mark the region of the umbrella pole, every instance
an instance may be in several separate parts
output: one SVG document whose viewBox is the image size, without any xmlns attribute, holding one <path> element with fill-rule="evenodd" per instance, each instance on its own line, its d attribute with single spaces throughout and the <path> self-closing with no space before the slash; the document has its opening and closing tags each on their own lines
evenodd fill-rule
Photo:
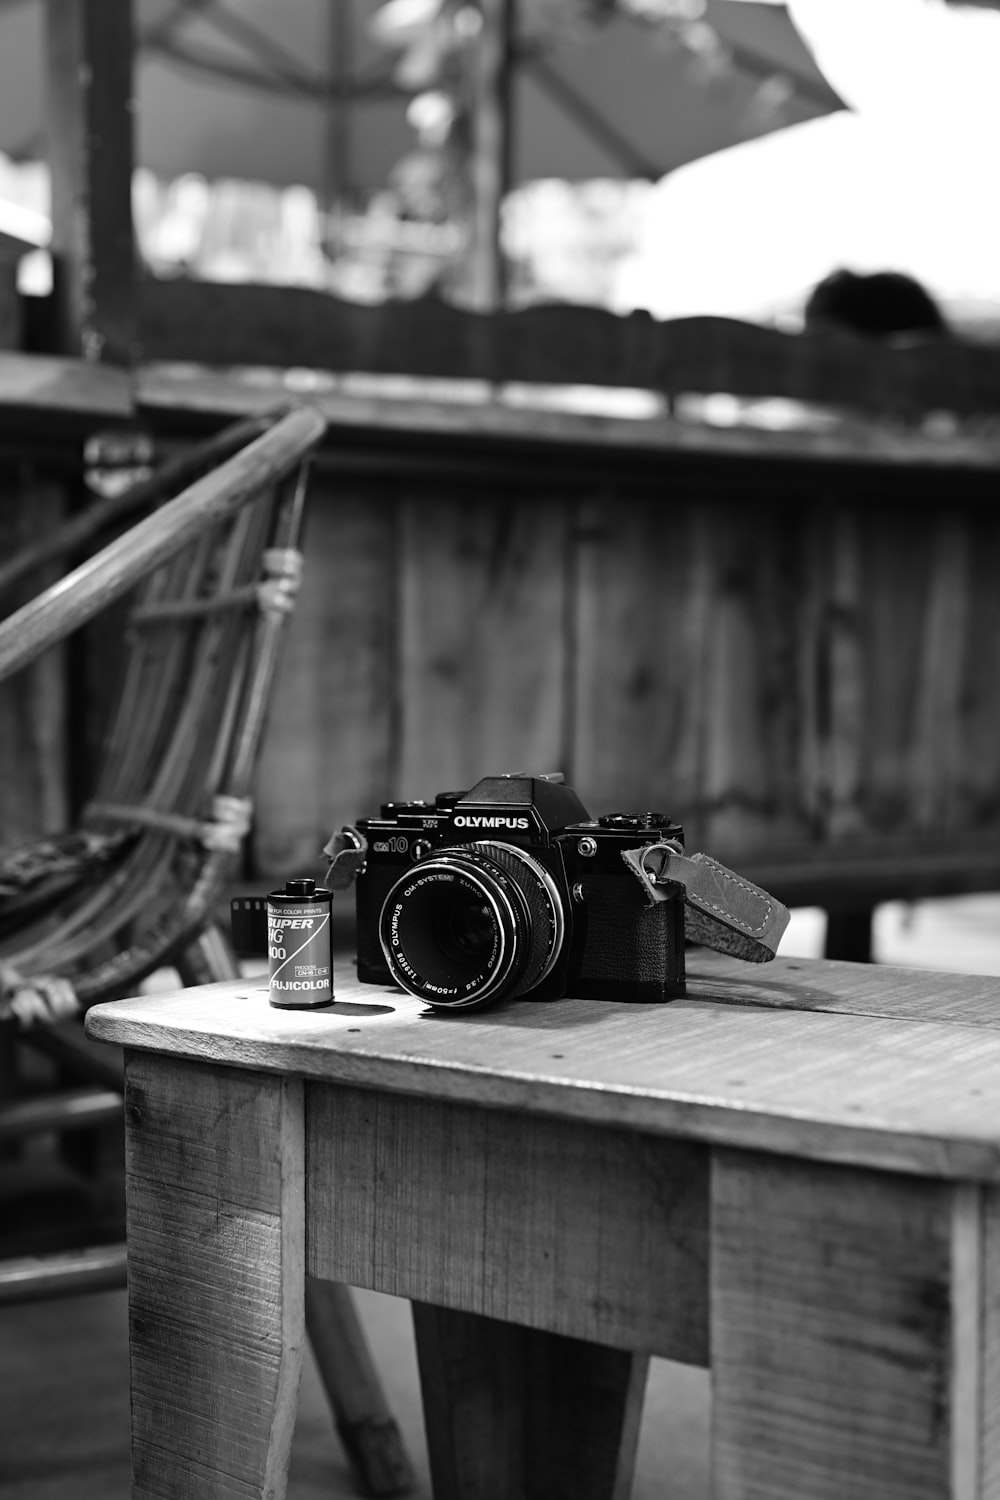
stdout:
<svg viewBox="0 0 1000 1500">
<path fill-rule="evenodd" d="M 133 362 L 137 346 L 134 249 L 131 197 L 133 163 L 133 0 L 47 0 L 44 11 L 49 163 L 52 177 L 52 239 L 55 321 L 51 342 L 57 351 L 127 366 Z"/>
<path fill-rule="evenodd" d="M 500 224 L 503 200 L 511 180 L 511 91 L 515 0 L 481 0 L 482 25 L 474 58 L 472 177 L 473 199 L 472 281 L 474 307 L 481 311 L 493 311 L 503 306 L 505 290 L 505 271 L 500 241 Z"/>
<path fill-rule="evenodd" d="M 328 50 L 331 91 L 325 111 L 323 194 L 326 226 L 325 241 L 328 249 L 339 250 L 340 216 L 353 198 L 352 167 L 352 108 L 347 92 L 352 66 L 353 36 L 351 5 L 334 0 L 328 11 Z"/>
</svg>

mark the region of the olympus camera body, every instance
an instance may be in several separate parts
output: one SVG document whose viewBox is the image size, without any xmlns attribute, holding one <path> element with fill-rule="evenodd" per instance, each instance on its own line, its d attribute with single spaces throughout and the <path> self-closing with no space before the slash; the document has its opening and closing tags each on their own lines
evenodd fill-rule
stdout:
<svg viewBox="0 0 1000 1500">
<path fill-rule="evenodd" d="M 654 844 L 683 852 L 683 829 L 663 813 L 615 814 L 592 820 L 576 793 L 556 777 L 516 775 L 487 777 L 465 793 L 441 793 L 432 801 L 385 803 L 380 816 L 362 820 L 356 825 L 365 843 L 364 865 L 356 879 L 358 977 L 380 986 L 395 983 L 431 1005 L 452 1009 L 476 1007 L 503 998 L 549 999 L 566 995 L 628 1001 L 663 1001 L 685 994 L 684 901 L 680 891 L 652 903 L 622 859 L 623 851 Z"/>
</svg>

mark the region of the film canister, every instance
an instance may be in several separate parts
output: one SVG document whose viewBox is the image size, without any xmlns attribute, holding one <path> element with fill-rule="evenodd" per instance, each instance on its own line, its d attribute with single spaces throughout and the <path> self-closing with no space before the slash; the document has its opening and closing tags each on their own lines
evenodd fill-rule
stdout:
<svg viewBox="0 0 1000 1500">
<path fill-rule="evenodd" d="M 333 999 L 333 974 L 331 932 L 332 892 L 317 887 L 314 880 L 307 878 L 288 879 L 283 890 L 269 893 L 267 897 L 267 919 L 270 1005 L 280 1008 L 313 1008 L 330 1004 Z"/>
</svg>

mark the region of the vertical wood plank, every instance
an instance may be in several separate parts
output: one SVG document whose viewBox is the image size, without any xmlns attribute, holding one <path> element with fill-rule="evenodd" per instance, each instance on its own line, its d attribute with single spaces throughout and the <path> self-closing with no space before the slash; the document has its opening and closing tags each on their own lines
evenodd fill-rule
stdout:
<svg viewBox="0 0 1000 1500">
<path fill-rule="evenodd" d="M 1000 526 L 982 508 L 953 508 L 938 529 L 917 523 L 898 499 L 830 478 L 772 495 L 684 473 L 661 495 L 621 482 L 579 501 L 567 495 L 414 493 L 399 500 L 385 488 L 343 491 L 320 482 L 306 557 L 306 580 L 258 777 L 258 867 L 272 874 L 317 867 L 318 849 L 330 828 L 373 810 L 386 798 L 461 788 L 494 769 L 562 768 L 593 812 L 659 806 L 684 821 L 690 843 L 736 862 L 748 847 L 780 855 L 868 836 L 977 832 L 994 816 L 1000 783 L 993 747 L 1000 732 L 1000 596 L 992 584 L 1000 552 Z"/>
<path fill-rule="evenodd" d="M 952 1370 L 953 1188 L 949 1185 L 843 1168 L 807 1166 L 790 1160 L 719 1151 L 712 1170 L 712 1276 L 713 1468 L 716 1500 L 926 1500 L 951 1497 L 953 1455 Z"/>
<path fill-rule="evenodd" d="M 592 497 L 582 506 L 577 535 L 573 664 L 575 682 L 572 768 L 577 790 L 595 814 L 619 809 L 660 808 L 685 821 L 688 832 L 697 838 L 706 735 L 706 666 L 711 643 L 713 578 L 712 545 L 708 515 L 671 498 L 629 497 L 627 504 L 613 494 Z"/>
<path fill-rule="evenodd" d="M 980 1320 L 973 1334 L 980 1335 L 983 1358 L 979 1388 L 982 1429 L 980 1464 L 981 1500 L 1000 1500 L 1000 1191 L 992 1187 L 981 1191 L 981 1235 L 979 1243 L 979 1262 L 982 1280 L 978 1304 L 974 1310 Z"/>
<path fill-rule="evenodd" d="M 429 1460 L 435 1500 L 521 1500 L 525 1493 L 525 1422 L 521 1330 L 510 1324 L 414 1302 L 412 1311 Z"/>
<path fill-rule="evenodd" d="M 965 516 L 970 536 L 966 653 L 962 700 L 961 759 L 956 801 L 952 814 L 955 826 L 981 828 L 986 820 L 992 821 L 1000 804 L 1000 759 L 995 750 L 1000 741 L 1000 624 L 1000 591 L 995 584 L 1000 574 L 1000 517 L 980 511 Z"/>
<path fill-rule="evenodd" d="M 658 497 L 612 495 L 588 503 L 580 528 L 576 660 L 575 758 L 578 786 L 594 809 L 663 807 L 684 823 L 690 846 L 730 851 L 808 835 L 801 780 L 804 715 L 796 690 L 803 650 L 798 624 L 807 583 L 801 517 L 764 497 L 701 492 L 678 485 L 677 492 Z"/>
<path fill-rule="evenodd" d="M 795 764 L 792 777 L 806 839 L 817 839 L 825 828 L 828 806 L 825 765 L 825 746 L 829 716 L 825 644 L 826 602 L 829 594 L 828 551 L 814 496 L 810 496 L 810 518 L 802 527 L 799 544 L 799 583 L 789 621 L 797 640 L 796 660 L 790 683 L 799 711 L 799 729 Z"/>
<path fill-rule="evenodd" d="M 134 1496 L 136 1500 L 182 1494 L 186 1500 L 284 1494 L 304 1339 L 304 1154 L 301 1081 L 143 1054 L 126 1056 L 127 1204 Z"/>
<path fill-rule="evenodd" d="M 413 1312 L 430 1461 L 436 1500 L 627 1500 L 630 1490 L 649 1358 L 415 1302 Z"/>
<path fill-rule="evenodd" d="M 785 592 L 794 596 L 795 579 L 782 580 L 788 515 L 756 495 L 737 505 L 728 497 L 712 502 L 713 587 L 710 614 L 709 650 L 706 661 L 706 722 L 701 796 L 707 848 L 732 851 L 795 834 L 796 788 L 782 780 L 790 759 L 780 734 L 791 696 L 794 659 L 791 623 L 795 608 L 786 608 Z"/>
<path fill-rule="evenodd" d="M 383 493 L 365 494 L 319 472 L 313 477 L 304 544 L 304 566 L 301 590 L 280 658 L 255 780 L 256 821 L 253 848 L 254 867 L 266 876 L 316 872 L 321 866 L 321 848 L 331 831 L 372 812 L 395 791 L 397 688 L 395 677 L 396 551 L 394 502 Z"/>
<path fill-rule="evenodd" d="M 820 603 L 816 663 L 817 684 L 814 705 L 817 712 L 814 804 L 818 814 L 816 830 L 825 842 L 846 841 L 870 831 L 870 799 L 867 772 L 873 737 L 870 714 L 874 675 L 872 657 L 877 662 L 887 648 L 871 631 L 866 582 L 876 597 L 895 595 L 896 567 L 876 581 L 865 575 L 867 521 L 851 498 L 838 490 L 827 513 L 819 516 L 815 540 L 822 558 L 816 573 Z M 863 901 L 828 911 L 824 951 L 827 958 L 856 962 L 871 962 L 873 951 L 873 908 Z M 902 642 L 894 638 L 890 650 L 896 660 L 906 652 Z"/>
<path fill-rule="evenodd" d="M 984 1194 L 977 1184 L 958 1184 L 952 1191 L 951 1252 L 951 1370 L 949 1413 L 951 1460 L 951 1487 L 949 1500 L 982 1500 L 984 1393 L 983 1343 L 984 1279 L 987 1269 L 984 1260 Z"/>
<path fill-rule="evenodd" d="M 45 0 L 45 33 L 49 163 L 52 176 L 52 244 L 58 351 L 129 365 L 137 355 L 134 242 L 131 209 L 134 133 L 132 0 Z"/>
<path fill-rule="evenodd" d="M 527 1500 L 630 1500 L 644 1397 L 649 1367 L 649 1356 L 526 1329 L 523 1338 L 527 1368 L 524 1389 L 528 1413 L 526 1471 Z"/>
<path fill-rule="evenodd" d="M 858 645 L 864 692 L 856 732 L 860 735 L 861 779 L 860 792 L 864 832 L 889 834 L 912 828 L 913 807 L 913 749 L 917 726 L 917 706 L 921 688 L 921 642 L 925 628 L 928 592 L 934 560 L 928 527 L 914 523 L 911 512 L 893 504 L 865 504 L 865 496 L 853 502 L 862 512 L 855 522 L 860 552 L 861 595 L 856 614 L 860 637 Z"/>
<path fill-rule="evenodd" d="M 924 833 L 954 825 L 961 775 L 965 657 L 968 644 L 970 517 L 958 508 L 936 519 L 930 535 L 933 564 L 920 649 L 920 686 L 911 745 L 912 827 Z"/>
<path fill-rule="evenodd" d="M 442 790 L 464 789 L 489 773 L 564 770 L 567 508 L 559 497 L 531 495 L 513 499 L 490 496 L 473 499 L 416 497 L 405 500 L 401 512 L 400 645 L 401 699 L 399 792 L 405 797 L 429 797 Z"/>
<path fill-rule="evenodd" d="M 826 638 L 826 758 L 825 777 L 827 796 L 825 835 L 831 839 L 847 838 L 860 832 L 864 822 L 861 804 L 866 699 L 862 631 L 862 585 L 859 519 L 854 507 L 838 506 L 833 515 L 828 539 L 830 550 L 830 592 L 827 603 Z"/>
</svg>

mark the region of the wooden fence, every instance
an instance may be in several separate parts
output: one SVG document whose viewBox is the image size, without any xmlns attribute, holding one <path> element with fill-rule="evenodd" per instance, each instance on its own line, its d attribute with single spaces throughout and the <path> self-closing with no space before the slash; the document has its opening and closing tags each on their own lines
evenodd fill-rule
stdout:
<svg viewBox="0 0 1000 1500">
<path fill-rule="evenodd" d="M 326 833 L 394 797 L 431 797 L 497 771 L 563 769 L 591 810 L 662 808 L 687 825 L 691 843 L 763 873 L 791 899 L 848 904 L 930 890 L 1000 887 L 1000 525 L 989 472 L 826 463 L 719 461 L 677 453 L 563 445 L 560 465 L 535 471 L 495 444 L 492 460 L 456 473 L 447 441 L 430 448 L 384 433 L 369 451 L 373 473 L 337 461 L 336 442 L 316 475 L 307 543 L 305 590 L 289 641 L 259 783 L 256 858 L 261 871 L 313 870 Z"/>
<path fill-rule="evenodd" d="M 480 406 L 352 397 L 318 379 L 313 391 L 331 426 L 314 474 L 303 594 L 290 634 L 258 779 L 253 872 L 262 878 L 323 869 L 319 849 L 330 831 L 394 798 L 462 788 L 491 771 L 562 769 L 592 810 L 663 808 L 686 824 L 690 842 L 736 864 L 790 901 L 860 908 L 883 898 L 1000 887 L 1000 525 L 995 502 L 1000 445 L 987 417 L 946 438 L 924 427 L 850 420 L 818 431 L 778 434 L 512 410 L 496 400 Z M 115 382 L 111 371 L 25 357 L 0 383 L 8 405 L 7 432 L 27 433 L 35 468 L 8 466 L 4 526 L 11 546 L 67 495 L 65 477 L 51 494 L 38 462 L 52 463 L 60 421 L 74 443 L 95 425 L 131 418 L 172 440 L 288 396 L 283 375 L 149 364 Z M 85 737 L 51 678 L 15 686 L 4 703 L 5 829 L 56 819 Z M 972 354 L 968 368 L 980 409 L 988 409 L 993 386 L 972 381 L 991 367 Z M 918 379 L 930 379 L 927 351 L 896 351 Z M 753 362 L 730 352 L 730 368 L 751 379 Z M 96 664 L 70 676 L 95 687 Z"/>
</svg>

